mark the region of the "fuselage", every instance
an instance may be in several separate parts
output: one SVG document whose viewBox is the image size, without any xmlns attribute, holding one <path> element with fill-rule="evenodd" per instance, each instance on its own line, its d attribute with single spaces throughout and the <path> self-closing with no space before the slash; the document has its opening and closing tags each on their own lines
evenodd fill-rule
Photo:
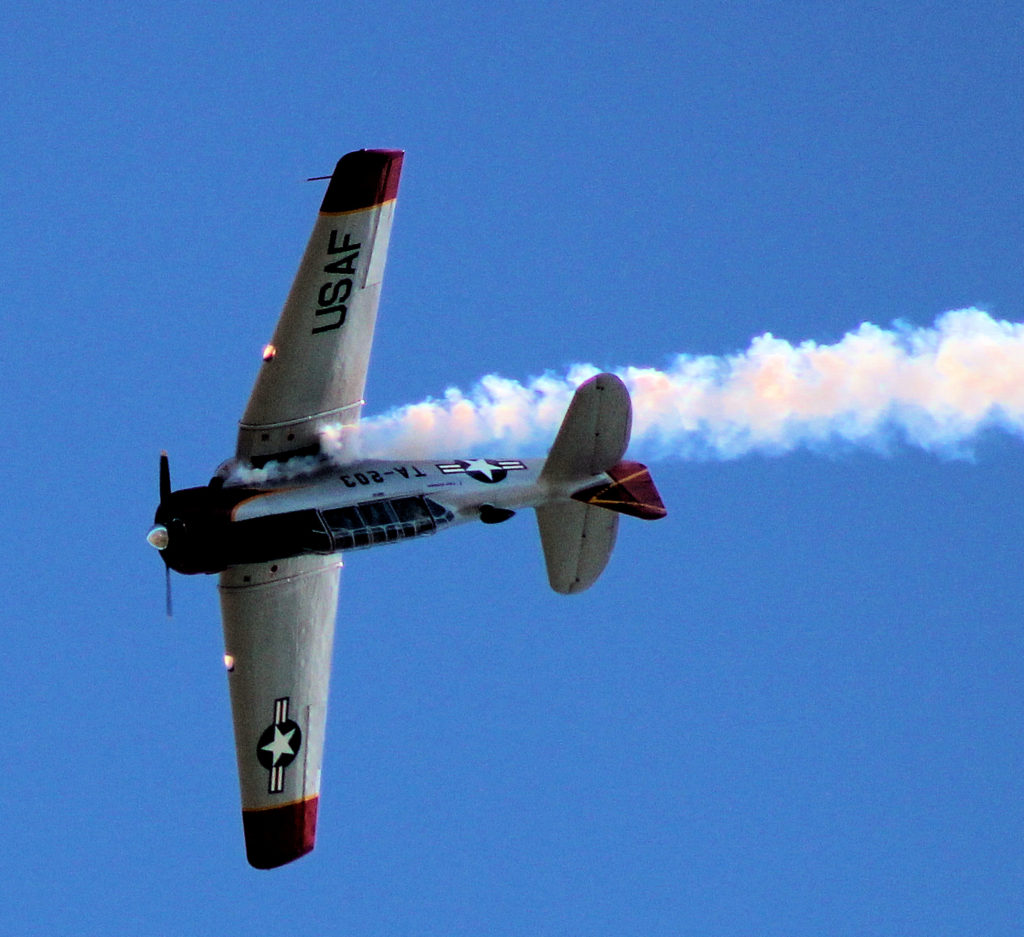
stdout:
<svg viewBox="0 0 1024 937">
<path fill-rule="evenodd" d="M 327 464 L 305 475 L 289 479 L 281 473 L 248 472 L 256 481 L 233 483 L 247 473 L 221 472 L 206 487 L 185 489 L 171 493 L 157 509 L 154 530 L 166 529 L 162 553 L 169 567 L 183 573 L 212 573 L 243 564 L 272 561 L 305 554 L 330 554 L 428 535 L 451 526 L 472 521 L 499 522 L 523 507 L 535 507 L 553 498 L 571 496 L 573 490 L 556 490 L 540 476 L 544 460 L 455 459 L 428 461 L 362 461 L 342 466 Z M 579 479 L 571 488 L 585 488 L 592 479 Z"/>
</svg>

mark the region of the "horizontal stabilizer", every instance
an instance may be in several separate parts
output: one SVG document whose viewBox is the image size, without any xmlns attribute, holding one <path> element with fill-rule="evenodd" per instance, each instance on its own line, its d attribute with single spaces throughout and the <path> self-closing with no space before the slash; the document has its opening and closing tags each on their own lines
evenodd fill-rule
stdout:
<svg viewBox="0 0 1024 937">
<path fill-rule="evenodd" d="M 536 513 L 550 585 L 559 594 L 574 594 L 584 591 L 596 581 L 606 566 L 615 543 L 618 525 L 618 515 L 592 506 L 573 501 L 559 501 L 537 507 Z"/>
<path fill-rule="evenodd" d="M 653 520 L 665 517 L 667 512 L 647 467 L 637 462 L 623 461 L 609 469 L 606 473 L 612 481 L 574 493 L 572 497 L 578 501 L 647 520 Z"/>
<path fill-rule="evenodd" d="M 622 381 L 613 374 L 601 373 L 587 381 L 578 388 L 571 402 L 549 454 L 541 475 L 542 480 L 555 482 L 580 479 L 600 473 L 615 465 L 622 459 L 629 442 L 631 423 L 631 406 L 629 394 Z"/>
</svg>

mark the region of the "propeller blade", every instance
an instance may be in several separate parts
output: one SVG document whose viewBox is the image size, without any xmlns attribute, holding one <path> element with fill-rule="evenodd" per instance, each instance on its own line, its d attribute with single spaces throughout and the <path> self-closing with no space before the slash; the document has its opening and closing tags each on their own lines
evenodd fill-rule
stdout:
<svg viewBox="0 0 1024 937">
<path fill-rule="evenodd" d="M 163 503 L 171 493 L 171 486 L 168 455 L 166 451 L 162 451 L 160 458 L 159 486 L 160 496 L 160 502 Z"/>
<path fill-rule="evenodd" d="M 165 449 L 160 455 L 159 472 L 159 488 L 160 504 L 163 505 L 171 495 L 171 485 L 168 454 Z M 167 548 L 167 531 L 163 525 L 157 525 L 150 532 L 147 538 L 152 545 L 162 551 Z M 166 563 L 166 557 L 164 557 L 165 565 L 165 604 L 167 619 L 173 618 L 171 578 L 171 568 Z"/>
</svg>

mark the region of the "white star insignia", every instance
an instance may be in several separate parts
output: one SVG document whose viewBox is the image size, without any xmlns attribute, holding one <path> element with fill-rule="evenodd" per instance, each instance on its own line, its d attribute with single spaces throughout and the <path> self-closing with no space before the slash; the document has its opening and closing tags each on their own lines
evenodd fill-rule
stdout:
<svg viewBox="0 0 1024 937">
<path fill-rule="evenodd" d="M 291 729 L 286 733 L 281 731 L 280 726 L 274 725 L 274 739 L 269 743 L 262 746 L 262 750 L 271 752 L 273 756 L 273 760 L 272 764 L 276 765 L 281 757 L 290 755 L 292 756 L 296 753 L 291 746 L 290 741 L 295 732 L 295 728 Z"/>
<path fill-rule="evenodd" d="M 493 480 L 495 473 L 502 470 L 490 464 L 484 459 L 476 459 L 469 462 L 464 470 L 468 473 L 474 471 L 487 476 L 488 480 Z"/>
</svg>

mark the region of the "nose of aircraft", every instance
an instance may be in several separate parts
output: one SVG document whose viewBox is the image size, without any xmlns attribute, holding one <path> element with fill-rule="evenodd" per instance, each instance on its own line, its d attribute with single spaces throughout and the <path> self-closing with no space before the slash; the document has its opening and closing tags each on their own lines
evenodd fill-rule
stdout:
<svg viewBox="0 0 1024 937">
<path fill-rule="evenodd" d="M 167 548 L 169 540 L 168 530 L 163 524 L 156 524 L 149 532 L 146 539 L 153 547 L 161 551 Z"/>
</svg>

